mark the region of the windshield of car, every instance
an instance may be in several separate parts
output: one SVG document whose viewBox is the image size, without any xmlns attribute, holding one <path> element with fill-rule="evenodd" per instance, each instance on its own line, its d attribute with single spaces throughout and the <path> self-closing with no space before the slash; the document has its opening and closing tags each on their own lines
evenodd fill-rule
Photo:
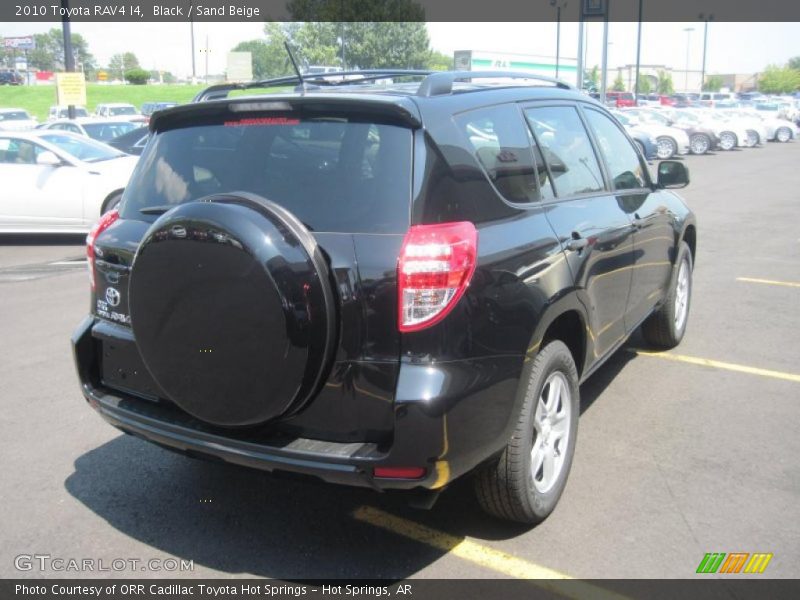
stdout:
<svg viewBox="0 0 800 600">
<path fill-rule="evenodd" d="M 25 111 L 9 111 L 0 113 L 0 120 L 12 121 L 13 120 L 30 120 L 31 118 L 29 114 Z"/>
<path fill-rule="evenodd" d="M 124 154 L 106 145 L 93 140 L 74 136 L 66 135 L 62 133 L 49 133 L 40 138 L 52 144 L 68 154 L 76 158 L 85 162 L 96 162 L 113 159 L 124 155 Z"/>
<path fill-rule="evenodd" d="M 194 126 L 158 132 L 145 149 L 124 195 L 123 218 L 154 220 L 160 207 L 169 208 L 210 194 L 241 191 L 251 192 L 284 206 L 314 231 L 396 233 L 405 232 L 410 222 L 412 132 L 404 127 L 343 115 L 309 118 L 272 115 L 252 116 L 222 117 Z"/>
<path fill-rule="evenodd" d="M 84 108 L 75 107 L 75 117 L 89 117 L 87 110 Z M 68 108 L 59 109 L 57 117 L 60 118 L 68 118 L 69 115 Z"/>
<path fill-rule="evenodd" d="M 109 115 L 114 116 L 133 115 L 137 114 L 135 107 L 131 106 L 124 106 L 122 107 L 111 107 L 109 110 Z"/>
<path fill-rule="evenodd" d="M 88 136 L 99 141 L 108 141 L 139 127 L 136 124 L 122 121 L 123 122 L 103 123 L 86 123 L 82 125 Z"/>
</svg>

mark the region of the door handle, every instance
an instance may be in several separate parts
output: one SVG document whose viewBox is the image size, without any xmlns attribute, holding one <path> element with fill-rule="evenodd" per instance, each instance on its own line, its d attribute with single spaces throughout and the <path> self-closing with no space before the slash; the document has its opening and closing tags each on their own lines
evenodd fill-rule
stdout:
<svg viewBox="0 0 800 600">
<path fill-rule="evenodd" d="M 572 237 L 567 243 L 566 246 L 567 250 L 580 251 L 588 245 L 588 240 L 576 232 L 573 232 Z"/>
</svg>

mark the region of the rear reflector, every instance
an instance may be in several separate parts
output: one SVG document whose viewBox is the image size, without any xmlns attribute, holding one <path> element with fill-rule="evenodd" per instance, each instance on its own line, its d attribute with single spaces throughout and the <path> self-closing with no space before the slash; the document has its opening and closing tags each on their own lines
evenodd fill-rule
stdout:
<svg viewBox="0 0 800 600">
<path fill-rule="evenodd" d="M 90 282 L 92 291 L 96 289 L 94 264 L 95 258 L 95 250 L 94 245 L 96 238 L 119 218 L 119 212 L 115 209 L 104 214 L 88 234 L 86 240 L 87 266 L 88 266 Z"/>
<path fill-rule="evenodd" d="M 422 467 L 376 467 L 374 470 L 374 478 L 400 479 L 422 479 L 426 474 L 426 469 Z"/>
<path fill-rule="evenodd" d="M 401 332 L 418 331 L 439 322 L 451 311 L 465 291 L 475 270 L 477 251 L 477 231 L 471 222 L 454 222 L 434 225 L 417 225 L 411 227 L 405 237 L 398 262 L 398 302 L 399 316 L 398 325 Z"/>
</svg>

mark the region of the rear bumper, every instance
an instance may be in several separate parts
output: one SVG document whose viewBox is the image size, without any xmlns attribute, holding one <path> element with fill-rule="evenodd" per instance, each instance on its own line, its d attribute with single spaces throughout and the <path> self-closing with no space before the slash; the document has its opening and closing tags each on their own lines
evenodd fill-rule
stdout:
<svg viewBox="0 0 800 600">
<path fill-rule="evenodd" d="M 125 432 L 187 455 L 221 461 L 271 472 L 300 474 L 331 483 L 385 490 L 439 489 L 504 447 L 514 422 L 515 394 L 522 361 L 504 357 L 430 365 L 405 365 L 401 367 L 394 404 L 395 424 L 392 438 L 385 443 L 365 442 L 338 442 L 302 437 L 265 429 L 256 433 L 212 428 L 167 403 L 144 399 L 107 386 L 98 378 L 96 344 L 92 337 L 93 317 L 87 317 L 73 334 L 72 344 L 82 392 L 86 400 L 107 422 Z M 375 478 L 375 467 L 425 467 L 426 476 L 416 479 Z"/>
</svg>

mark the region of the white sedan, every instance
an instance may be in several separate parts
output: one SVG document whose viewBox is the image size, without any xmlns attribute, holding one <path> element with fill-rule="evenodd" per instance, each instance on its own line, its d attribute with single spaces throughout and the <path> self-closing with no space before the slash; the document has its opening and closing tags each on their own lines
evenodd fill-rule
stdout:
<svg viewBox="0 0 800 600">
<path fill-rule="evenodd" d="M 139 157 L 129 156 L 106 145 L 76 134 L 59 131 L 36 130 L 23 132 L 0 132 L 0 216 L 0 233 L 87 233 L 103 213 L 117 205 Z"/>
<path fill-rule="evenodd" d="M 5 131 L 19 131 L 33 129 L 38 125 L 37 120 L 33 117 L 24 109 L 12 108 L 0 108 L 0 130 Z"/>
</svg>

